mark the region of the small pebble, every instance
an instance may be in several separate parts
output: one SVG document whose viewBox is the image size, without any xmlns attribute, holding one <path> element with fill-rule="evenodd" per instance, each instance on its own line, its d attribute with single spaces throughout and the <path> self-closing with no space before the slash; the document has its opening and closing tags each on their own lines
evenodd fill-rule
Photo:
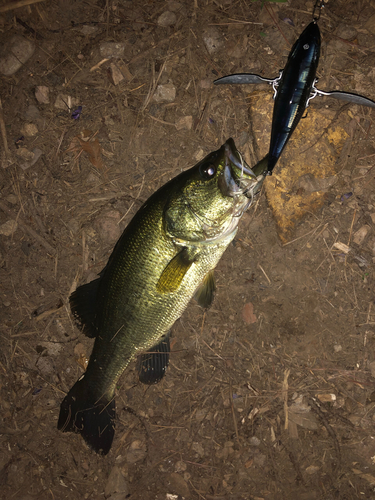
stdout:
<svg viewBox="0 0 375 500">
<path fill-rule="evenodd" d="M 177 130 L 191 130 L 192 128 L 193 121 L 193 117 L 190 115 L 186 116 L 185 116 L 178 119 L 175 125 Z"/>
<path fill-rule="evenodd" d="M 162 102 L 172 102 L 175 100 L 176 96 L 176 87 L 171 83 L 167 83 L 169 84 L 164 84 L 158 85 L 153 97 L 153 101 L 161 103 Z"/>
<path fill-rule="evenodd" d="M 15 220 L 11 219 L 12 220 L 9 220 L 0 226 L 0 234 L 6 236 L 11 236 L 16 230 L 18 226 L 17 222 Z"/>
<path fill-rule="evenodd" d="M 363 225 L 359 230 L 354 233 L 353 238 L 354 243 L 361 246 L 370 230 L 370 227 L 366 225 Z"/>
<path fill-rule="evenodd" d="M 103 42 L 100 46 L 100 55 L 104 58 L 120 58 L 124 57 L 125 53 L 125 43 L 105 42 Z"/>
<path fill-rule="evenodd" d="M 35 96 L 38 102 L 42 104 L 47 104 L 50 102 L 49 97 L 49 88 L 46 86 L 37 86 L 35 92 Z"/>
<path fill-rule="evenodd" d="M 177 20 L 176 14 L 172 13 L 174 12 L 167 11 L 162 14 L 159 17 L 157 21 L 158 25 L 163 27 L 167 27 L 175 24 Z"/>
<path fill-rule="evenodd" d="M 26 136 L 28 137 L 32 137 L 36 135 L 38 132 L 38 127 L 33 123 L 26 123 L 22 126 L 21 131 L 21 133 Z"/>
<path fill-rule="evenodd" d="M 214 27 L 209 27 L 203 34 L 203 40 L 208 51 L 210 55 L 214 54 L 216 52 L 221 48 L 224 43 L 224 40 L 221 34 L 217 28 L 213 26 Z"/>
</svg>

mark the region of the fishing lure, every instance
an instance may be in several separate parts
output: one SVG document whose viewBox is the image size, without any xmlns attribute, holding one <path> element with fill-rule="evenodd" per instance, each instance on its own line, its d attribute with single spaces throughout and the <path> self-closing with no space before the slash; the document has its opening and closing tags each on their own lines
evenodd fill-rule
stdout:
<svg viewBox="0 0 375 500">
<path fill-rule="evenodd" d="M 213 84 L 252 84 L 267 83 L 273 86 L 275 99 L 272 122 L 270 145 L 266 169 L 270 176 L 283 150 L 303 115 L 311 99 L 317 96 L 327 96 L 365 106 L 375 107 L 375 102 L 365 97 L 352 93 L 337 91 L 326 92 L 317 89 L 315 85 L 317 81 L 316 75 L 320 53 L 321 40 L 320 31 L 315 18 L 304 30 L 291 49 L 285 68 L 277 78 L 272 79 L 264 78 L 255 74 L 235 74 L 216 79 Z"/>
</svg>

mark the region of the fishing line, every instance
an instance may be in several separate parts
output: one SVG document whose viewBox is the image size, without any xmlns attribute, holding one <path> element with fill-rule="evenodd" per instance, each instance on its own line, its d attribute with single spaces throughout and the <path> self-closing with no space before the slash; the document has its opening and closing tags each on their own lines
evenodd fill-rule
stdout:
<svg viewBox="0 0 375 500">
<path fill-rule="evenodd" d="M 320 19 L 320 17 L 322 10 L 325 6 L 326 3 L 328 3 L 328 0 L 316 0 L 312 14 L 313 21 L 316 22 Z"/>
</svg>

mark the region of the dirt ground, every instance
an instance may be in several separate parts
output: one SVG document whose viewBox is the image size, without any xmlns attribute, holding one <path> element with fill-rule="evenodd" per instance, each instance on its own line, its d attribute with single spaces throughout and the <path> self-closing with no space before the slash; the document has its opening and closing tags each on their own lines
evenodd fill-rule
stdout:
<svg viewBox="0 0 375 500">
<path fill-rule="evenodd" d="M 70 313 L 68 298 L 74 287 L 93 278 L 104 266 L 118 236 L 143 202 L 160 186 L 232 137 L 253 165 L 267 149 L 272 106 L 263 118 L 265 134 L 254 128 L 251 104 L 255 95 L 258 107 L 273 95 L 270 87 L 215 87 L 212 80 L 227 73 L 246 71 L 273 78 L 285 64 L 291 45 L 311 19 L 312 1 L 292 0 L 287 3 L 235 0 L 124 1 L 120 0 L 49 0 L 0 13 L 0 45 L 17 35 L 32 42 L 34 53 L 14 74 L 2 76 L 0 91 L 8 153 L 1 140 L 0 197 L 0 395 L 0 498 L 23 500 L 126 498 L 144 500 L 375 499 L 375 236 L 374 111 L 330 99 L 314 99 L 309 108 L 329 114 L 331 131 L 338 116 L 344 117 L 345 141 L 329 145 L 334 167 L 334 182 L 322 189 L 320 207 L 305 205 L 306 216 L 294 223 L 287 242 L 274 215 L 272 192 L 278 188 L 278 175 L 293 165 L 287 160 L 297 154 L 293 139 L 256 202 L 242 218 L 237 236 L 216 268 L 217 292 L 213 306 L 205 312 L 193 301 L 173 329 L 171 364 L 162 383 L 147 388 L 138 382 L 133 362 L 121 378 L 116 399 L 118 420 L 112 451 L 103 458 L 87 448 L 81 436 L 57 431 L 58 408 L 65 394 L 82 373 L 85 360 L 90 354 L 93 342 L 79 332 Z M 359 92 L 375 100 L 375 3 L 370 0 L 330 0 L 319 22 L 323 38 L 318 87 Z M 284 193 L 284 213 L 289 214 L 292 191 Z M 320 138 L 310 149 L 318 153 L 326 132 L 322 125 Z M 71 116 L 82 105 L 80 119 Z M 308 125 L 305 145 L 311 141 Z"/>
</svg>

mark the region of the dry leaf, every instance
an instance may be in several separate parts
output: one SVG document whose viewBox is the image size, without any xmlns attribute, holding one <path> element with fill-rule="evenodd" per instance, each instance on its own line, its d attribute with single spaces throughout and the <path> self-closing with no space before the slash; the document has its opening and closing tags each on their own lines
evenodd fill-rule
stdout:
<svg viewBox="0 0 375 500">
<path fill-rule="evenodd" d="M 101 147 L 98 139 L 93 137 L 93 133 L 88 130 L 84 130 L 78 135 L 74 137 L 67 151 L 68 152 L 76 152 L 79 156 L 83 151 L 88 154 L 90 162 L 99 170 L 104 167 L 101 155 Z"/>
</svg>

